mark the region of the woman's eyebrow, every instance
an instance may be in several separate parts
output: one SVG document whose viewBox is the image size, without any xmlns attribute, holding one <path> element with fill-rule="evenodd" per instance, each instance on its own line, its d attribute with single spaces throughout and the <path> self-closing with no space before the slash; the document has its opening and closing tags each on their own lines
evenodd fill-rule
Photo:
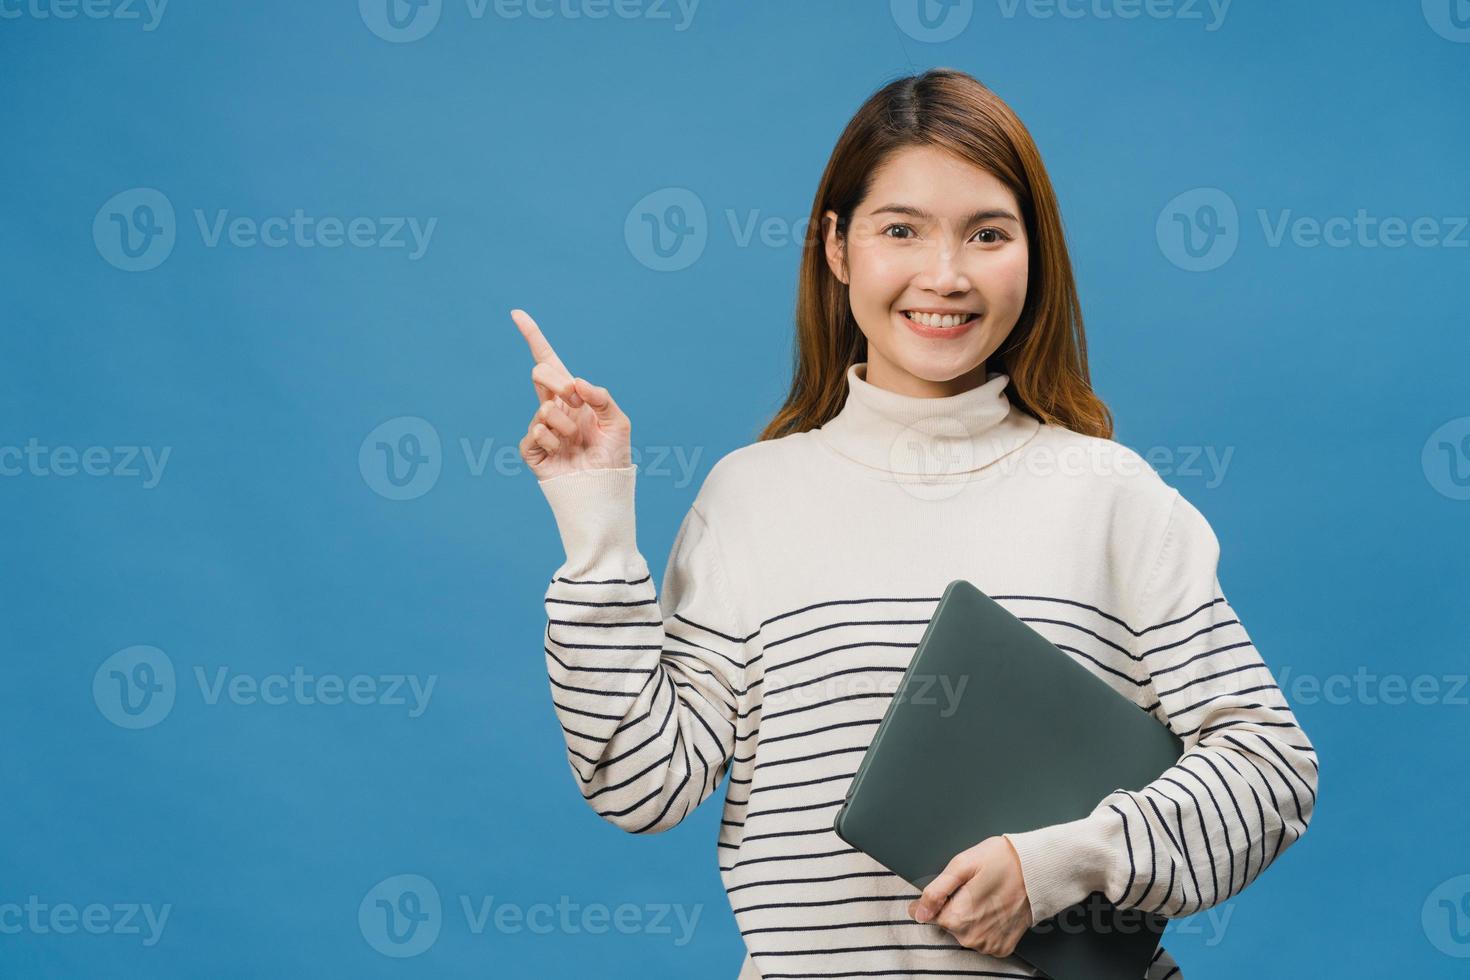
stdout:
<svg viewBox="0 0 1470 980">
<path fill-rule="evenodd" d="M 1010 210 L 1002 208 L 991 208 L 973 212 L 965 217 L 964 224 L 968 225 L 979 221 L 999 219 L 1009 220 L 1020 224 L 1019 219 Z M 870 214 L 889 213 L 900 214 L 923 219 L 933 219 L 933 215 L 921 209 L 907 205 L 894 203 L 875 208 Z"/>
</svg>

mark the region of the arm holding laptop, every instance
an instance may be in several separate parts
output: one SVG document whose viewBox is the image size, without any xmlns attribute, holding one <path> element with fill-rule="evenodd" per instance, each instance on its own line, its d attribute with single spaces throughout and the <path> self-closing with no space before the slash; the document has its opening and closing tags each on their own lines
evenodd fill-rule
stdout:
<svg viewBox="0 0 1470 980">
<path fill-rule="evenodd" d="M 1307 830 L 1318 791 L 1318 758 L 1268 669 L 1223 595 L 1218 578 L 1219 542 L 1203 515 L 1175 490 L 1153 562 L 1139 587 L 1129 623 L 1132 661 L 1148 709 L 1182 739 L 1185 751 L 1177 763 L 1139 791 L 1116 789 L 1082 819 L 987 840 L 960 855 L 923 893 L 914 910 L 921 922 L 933 919 L 976 948 L 1008 955 L 1026 927 L 1043 921 L 1099 890 L 1119 908 L 1137 908 L 1174 918 L 1215 906 L 1240 892 Z M 1010 885 L 1018 865 L 1031 915 L 1018 931 L 1007 923 L 1022 909 Z M 977 869 L 974 852 L 990 847 L 989 883 L 970 882 Z M 961 909 L 945 913 L 947 895 L 957 891 L 967 897 Z M 1013 861 L 996 843 L 1014 847 Z"/>
</svg>

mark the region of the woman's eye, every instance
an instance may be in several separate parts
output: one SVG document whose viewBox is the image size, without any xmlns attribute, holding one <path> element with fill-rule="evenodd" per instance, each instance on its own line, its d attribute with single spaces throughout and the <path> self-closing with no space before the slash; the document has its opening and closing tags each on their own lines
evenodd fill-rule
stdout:
<svg viewBox="0 0 1470 980">
<path fill-rule="evenodd" d="M 996 236 L 982 243 L 986 244 L 992 244 L 1008 240 L 1010 236 L 1007 236 L 998 229 L 994 228 L 983 228 L 976 235 L 989 235 Z"/>
<path fill-rule="evenodd" d="M 890 235 L 889 232 L 900 229 L 910 232 L 914 231 L 908 224 L 890 224 L 884 228 L 882 234 L 888 237 L 908 238 L 907 234 L 902 236 Z"/>
</svg>

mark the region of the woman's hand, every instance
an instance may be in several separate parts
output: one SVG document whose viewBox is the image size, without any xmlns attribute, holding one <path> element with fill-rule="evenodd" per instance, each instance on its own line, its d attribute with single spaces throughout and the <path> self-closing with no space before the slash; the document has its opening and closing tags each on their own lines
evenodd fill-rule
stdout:
<svg viewBox="0 0 1470 980">
<path fill-rule="evenodd" d="M 521 454 L 539 481 L 579 470 L 627 467 L 631 459 L 631 423 L 605 388 L 592 385 L 584 379 L 571 376 L 534 321 L 524 310 L 511 310 L 511 316 L 527 342 L 535 362 L 530 375 L 540 403 L 519 446 Z"/>
<path fill-rule="evenodd" d="M 949 931 L 962 945 L 999 958 L 1010 957 L 1023 934 L 1032 926 L 1032 914 L 1023 879 L 1019 858 L 1011 844 L 1003 837 L 996 835 L 958 854 L 908 907 L 909 915 L 919 922 L 932 921 Z"/>
</svg>

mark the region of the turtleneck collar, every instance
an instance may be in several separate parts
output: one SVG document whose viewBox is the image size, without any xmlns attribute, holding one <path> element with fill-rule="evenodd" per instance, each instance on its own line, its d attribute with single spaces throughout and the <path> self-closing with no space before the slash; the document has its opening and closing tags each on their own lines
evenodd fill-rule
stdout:
<svg viewBox="0 0 1470 980">
<path fill-rule="evenodd" d="M 866 380 L 867 361 L 850 365 L 846 372 L 848 395 L 840 412 L 815 432 L 833 450 L 866 466 L 898 475 L 942 478 L 982 469 L 1026 443 L 1041 426 L 1036 419 L 1012 405 L 1005 392 L 1010 376 L 988 371 L 986 382 L 958 394 L 941 397 L 924 397 L 900 394 L 877 386 Z"/>
</svg>

